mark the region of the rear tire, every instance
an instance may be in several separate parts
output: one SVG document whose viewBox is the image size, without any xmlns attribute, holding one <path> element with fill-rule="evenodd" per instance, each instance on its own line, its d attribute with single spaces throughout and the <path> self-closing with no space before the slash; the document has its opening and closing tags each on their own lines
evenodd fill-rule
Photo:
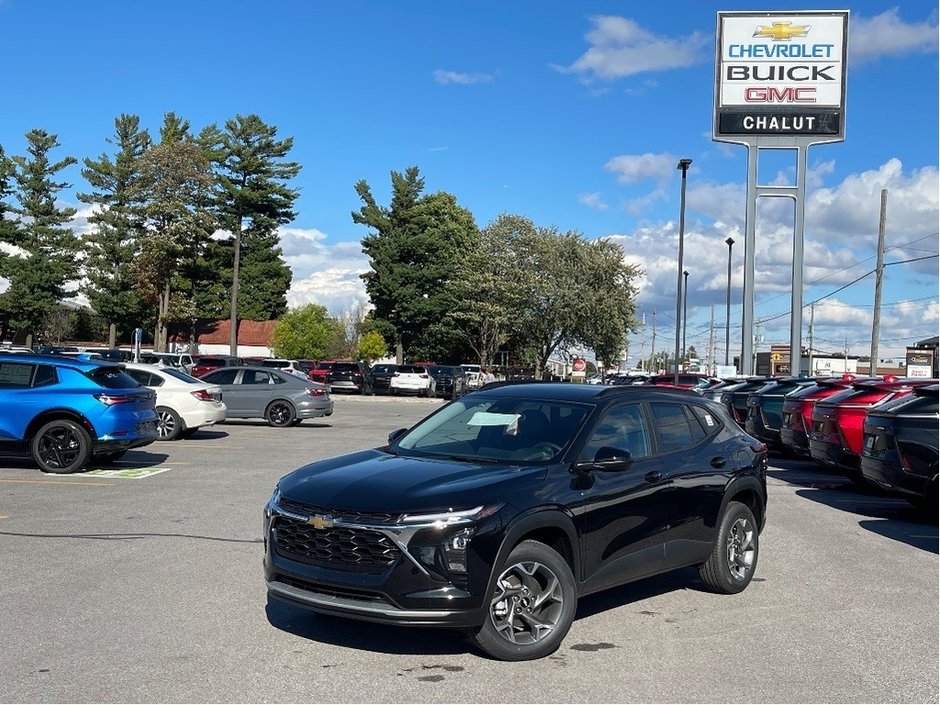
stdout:
<svg viewBox="0 0 940 705">
<path fill-rule="evenodd" d="M 753 577 L 756 568 L 759 551 L 759 537 L 757 523 L 750 509 L 740 502 L 731 501 L 727 506 L 721 520 L 714 547 L 708 559 L 699 569 L 701 579 L 711 591 L 722 594 L 735 594 L 745 589 Z"/>
<path fill-rule="evenodd" d="M 575 615 L 577 600 L 574 576 L 569 565 L 559 553 L 541 542 L 529 540 L 521 543 L 512 550 L 500 570 L 493 596 L 490 598 L 485 622 L 471 638 L 481 649 L 494 658 L 507 661 L 520 661 L 541 658 L 553 653 L 559 646 L 569 630 Z"/>
<path fill-rule="evenodd" d="M 172 441 L 177 439 L 183 429 L 183 424 L 181 419 L 177 413 L 172 409 L 168 407 L 157 407 L 156 410 L 158 418 L 157 424 L 158 440 L 163 441 Z"/>
<path fill-rule="evenodd" d="M 277 400 L 269 404 L 265 412 L 265 417 L 270 426 L 275 427 L 285 427 L 290 425 L 295 419 L 296 414 L 294 408 L 289 402 L 281 400 Z"/>
<path fill-rule="evenodd" d="M 85 429 L 75 422 L 65 419 L 58 419 L 44 424 L 33 437 L 30 443 L 31 457 L 43 472 L 62 474 L 75 472 L 86 465 L 91 455 L 91 438 Z"/>
</svg>

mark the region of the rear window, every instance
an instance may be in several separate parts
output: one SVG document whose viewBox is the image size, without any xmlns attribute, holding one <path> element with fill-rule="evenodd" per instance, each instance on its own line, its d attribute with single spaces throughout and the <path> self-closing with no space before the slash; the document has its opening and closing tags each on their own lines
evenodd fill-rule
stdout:
<svg viewBox="0 0 940 705">
<path fill-rule="evenodd" d="M 359 368 L 358 364 L 352 363 L 334 363 L 331 371 L 348 372 L 358 372 Z"/>
<path fill-rule="evenodd" d="M 882 412 L 889 412 L 902 415 L 930 415 L 938 413 L 938 398 L 926 396 L 910 396 L 890 401 L 877 407 L 877 411 Z"/>
<path fill-rule="evenodd" d="M 101 387 L 112 389 L 124 389 L 137 388 L 140 384 L 118 367 L 100 367 L 83 373 Z"/>
<path fill-rule="evenodd" d="M 376 365 L 371 370 L 373 374 L 387 374 L 395 372 L 399 367 L 396 365 Z"/>
<path fill-rule="evenodd" d="M 226 366 L 226 360 L 221 358 L 200 358 L 195 364 L 199 366 L 210 367 L 222 367 Z"/>
<path fill-rule="evenodd" d="M 423 374 L 427 371 L 423 368 L 412 366 L 401 366 L 397 368 L 397 372 L 401 373 L 410 374 Z"/>
<path fill-rule="evenodd" d="M 292 364 L 285 360 L 262 360 L 260 364 L 265 367 L 280 368 L 284 368 L 288 367 Z"/>
<path fill-rule="evenodd" d="M 180 371 L 174 369 L 166 368 L 161 371 L 167 375 L 184 382 L 192 384 L 204 384 L 204 382 Z"/>
</svg>

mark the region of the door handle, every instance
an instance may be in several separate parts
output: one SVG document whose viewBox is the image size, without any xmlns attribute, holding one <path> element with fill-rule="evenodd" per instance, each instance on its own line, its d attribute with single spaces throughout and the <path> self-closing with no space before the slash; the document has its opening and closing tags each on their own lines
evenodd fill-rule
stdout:
<svg viewBox="0 0 940 705">
<path fill-rule="evenodd" d="M 710 461 L 710 465 L 715 468 L 721 468 L 725 467 L 726 463 L 726 458 L 719 456 L 715 456 Z"/>
<path fill-rule="evenodd" d="M 645 479 L 647 482 L 654 483 L 659 481 L 663 479 L 663 474 L 658 471 L 650 471 L 645 475 Z"/>
</svg>

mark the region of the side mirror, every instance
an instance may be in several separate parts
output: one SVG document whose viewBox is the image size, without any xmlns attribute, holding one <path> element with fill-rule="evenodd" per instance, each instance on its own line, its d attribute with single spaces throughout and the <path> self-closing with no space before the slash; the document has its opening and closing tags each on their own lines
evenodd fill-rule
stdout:
<svg viewBox="0 0 940 705">
<path fill-rule="evenodd" d="M 627 450 L 609 446 L 603 446 L 596 451 L 594 459 L 590 461 L 581 461 L 575 464 L 575 470 L 584 471 L 590 471 L 592 470 L 606 472 L 619 471 L 629 468 L 633 461 L 631 453 Z"/>
<path fill-rule="evenodd" d="M 400 428 L 395 430 L 388 434 L 388 442 L 389 444 L 393 443 L 404 435 L 409 430 L 406 428 Z"/>
</svg>

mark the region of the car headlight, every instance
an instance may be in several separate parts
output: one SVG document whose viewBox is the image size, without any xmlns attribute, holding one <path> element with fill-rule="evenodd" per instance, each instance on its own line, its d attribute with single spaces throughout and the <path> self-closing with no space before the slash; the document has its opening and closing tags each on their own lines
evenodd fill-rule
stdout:
<svg viewBox="0 0 940 705">
<path fill-rule="evenodd" d="M 432 524 L 436 529 L 454 525 L 472 523 L 479 521 L 496 513 L 503 505 L 498 503 L 491 505 L 482 505 L 468 510 L 454 511 L 450 510 L 445 512 L 420 514 L 406 514 L 400 519 L 400 523 L 407 524 Z"/>
<path fill-rule="evenodd" d="M 427 527 L 411 546 L 417 560 L 431 572 L 441 576 L 466 576 L 468 569 L 468 551 L 471 540 L 476 531 L 476 524 L 495 514 L 502 508 L 503 504 L 483 505 L 466 510 L 421 514 L 407 514 L 401 518 L 400 523 Z"/>
</svg>

